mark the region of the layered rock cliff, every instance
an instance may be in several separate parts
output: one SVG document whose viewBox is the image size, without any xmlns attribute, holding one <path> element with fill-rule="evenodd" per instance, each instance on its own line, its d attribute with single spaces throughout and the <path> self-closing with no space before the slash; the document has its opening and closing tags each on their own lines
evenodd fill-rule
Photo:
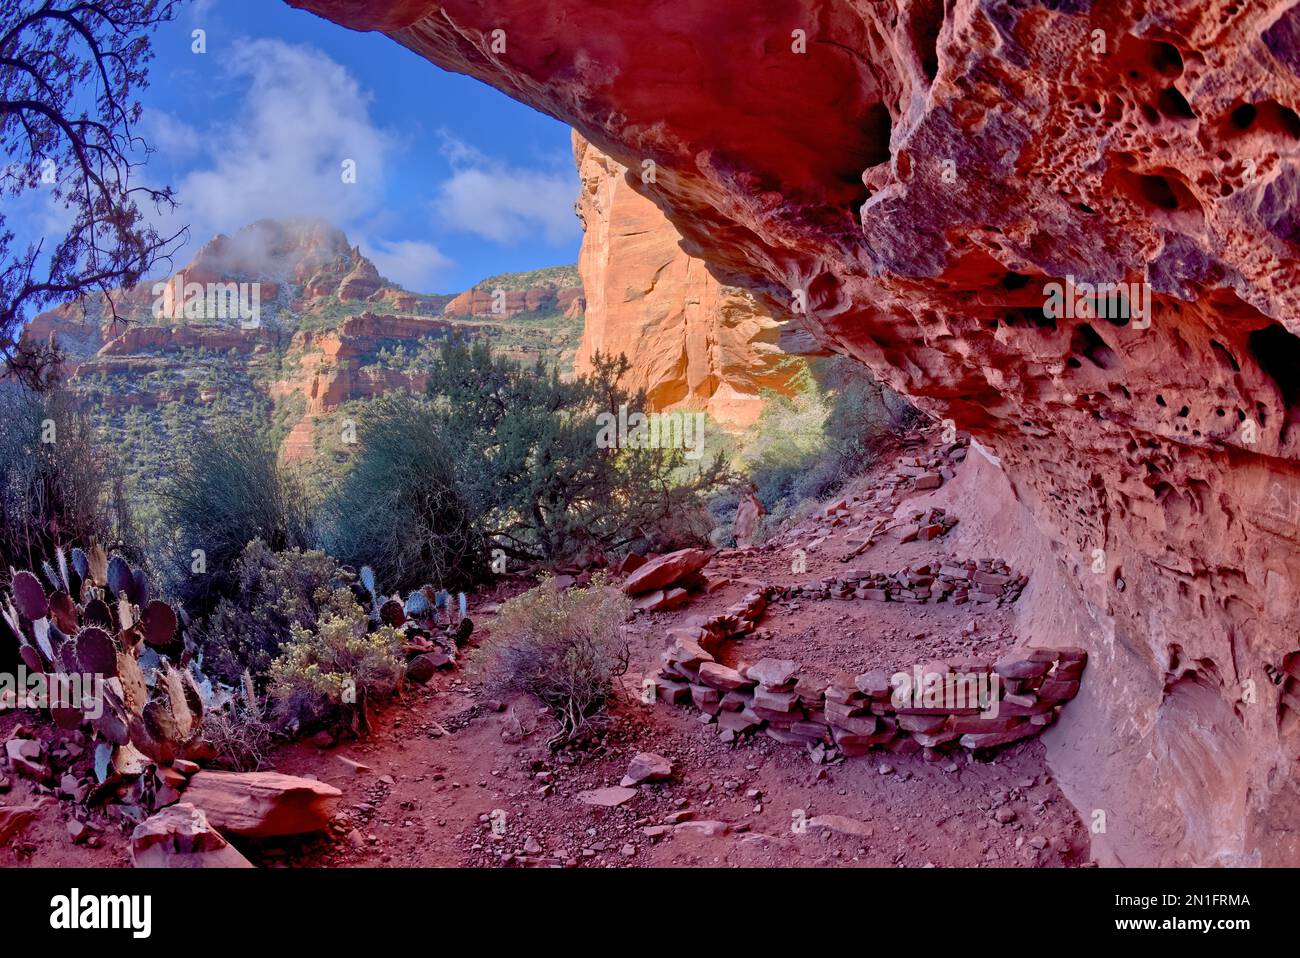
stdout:
<svg viewBox="0 0 1300 958">
<path fill-rule="evenodd" d="M 410 292 L 382 278 L 374 264 L 337 229 L 318 222 L 264 220 L 205 243 L 190 261 L 173 275 L 112 294 L 118 321 L 101 304 L 93 303 L 86 318 L 75 304 L 37 315 L 23 333 L 44 340 L 54 335 L 67 355 L 66 378 L 73 391 L 91 400 L 90 407 L 106 418 L 99 424 L 120 434 L 125 419 L 117 413 L 169 411 L 202 417 L 222 402 L 241 409 L 269 399 L 273 419 L 283 429 L 282 454 L 288 461 L 303 461 L 338 447 L 329 429 L 348 404 L 364 402 L 394 390 L 422 391 L 427 383 L 427 363 L 441 341 L 453 333 L 490 337 L 501 353 L 529 363 L 540 356 L 563 364 L 575 352 L 582 319 L 582 298 L 573 266 L 490 278 L 484 288 L 510 287 L 502 299 L 522 307 L 496 312 L 457 308 L 478 301 L 472 290 L 458 296 Z M 223 288 L 257 285 L 259 314 L 253 323 L 233 314 L 215 317 L 206 298 L 210 283 Z M 154 422 L 155 440 L 165 434 L 161 422 Z M 569 282 L 553 283 L 552 273 Z"/>
<path fill-rule="evenodd" d="M 306 402 L 300 418 L 290 428 L 282 443 L 282 454 L 287 462 L 307 461 L 314 454 L 317 426 L 322 416 L 342 407 L 346 402 L 372 399 L 393 391 L 424 392 L 429 377 L 423 370 L 395 368 L 374 362 L 376 349 L 391 343 L 413 344 L 428 339 L 444 339 L 457 329 L 454 323 L 443 320 L 364 313 L 348 317 L 335 328 L 320 330 L 300 330 L 294 333 L 280 376 L 269 384 L 268 395 L 278 401 L 302 397 Z"/>
<path fill-rule="evenodd" d="M 989 508 L 1028 510 L 1023 550 L 1047 556 L 1063 587 L 1039 597 L 1023 624 L 1030 639 L 1059 641 L 1072 631 L 1091 653 L 1090 681 L 1068 717 L 1045 740 L 1062 783 L 1094 830 L 1094 853 L 1107 863 L 1300 863 L 1300 618 L 1295 607 L 1300 546 L 1300 346 L 1297 201 L 1300 180 L 1300 5 L 1219 0 L 898 0 L 656 1 L 618 5 L 547 0 L 289 0 L 355 29 L 379 30 L 443 67 L 477 77 L 567 122 L 612 160 L 638 171 L 653 163 L 654 182 L 626 181 L 667 215 L 692 253 L 726 282 L 746 285 L 775 308 L 801 310 L 818 339 L 870 365 L 880 378 L 973 435 L 1000 465 Z M 1050 283 L 1136 283 L 1138 305 L 1150 294 L 1149 316 L 1115 315 L 1111 301 L 1044 314 Z"/>
<path fill-rule="evenodd" d="M 754 423 L 763 408 L 762 389 L 785 391 L 795 368 L 779 344 L 782 328 L 787 325 L 746 290 L 721 284 L 709 271 L 706 263 L 681 249 L 679 233 L 654 204 L 626 183 L 627 169 L 574 133 L 574 151 L 581 182 L 577 209 L 585 231 L 578 265 L 587 297 L 586 321 L 576 363 L 579 369 L 590 368 L 593 354 L 625 355 L 631 363 L 626 382 L 634 390 L 644 389 L 650 410 L 688 408 L 706 411 L 719 421 L 736 427 Z"/>
</svg>

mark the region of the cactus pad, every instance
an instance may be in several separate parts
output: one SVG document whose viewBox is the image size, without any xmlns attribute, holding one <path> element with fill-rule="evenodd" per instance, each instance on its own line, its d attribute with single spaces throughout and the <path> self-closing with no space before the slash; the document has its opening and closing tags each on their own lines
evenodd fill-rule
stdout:
<svg viewBox="0 0 1300 958">
<path fill-rule="evenodd" d="M 86 602 L 82 610 L 82 621 L 85 626 L 93 625 L 108 629 L 114 628 L 114 624 L 112 614 L 107 604 L 100 599 L 92 599 Z"/>
<path fill-rule="evenodd" d="M 149 601 L 143 609 L 141 617 L 145 641 L 154 648 L 164 648 L 172 644 L 178 624 L 176 613 L 169 604 L 158 600 Z"/>
<path fill-rule="evenodd" d="M 86 554 L 80 547 L 74 547 L 71 552 L 71 565 L 78 577 L 84 581 L 90 577 L 90 564 Z"/>
<path fill-rule="evenodd" d="M 380 619 L 383 624 L 395 627 L 402 625 L 406 619 L 402 603 L 396 598 L 391 598 L 383 603 L 380 610 Z"/>
<path fill-rule="evenodd" d="M 432 606 L 428 599 L 422 591 L 416 590 L 409 594 L 405 604 L 404 611 L 408 618 L 415 619 L 426 619 L 432 616 L 433 612 Z"/>
<path fill-rule="evenodd" d="M 43 588 L 35 575 L 25 570 L 13 574 L 12 585 L 13 600 L 19 612 L 28 619 L 34 621 L 48 615 L 49 607 Z"/>
<path fill-rule="evenodd" d="M 83 672 L 111 677 L 116 676 L 118 671 L 118 651 L 112 638 L 104 629 L 92 626 L 82 629 L 76 636 L 76 657 Z"/>
<path fill-rule="evenodd" d="M 118 598 L 125 597 L 129 598 L 134 588 L 134 578 L 131 570 L 125 559 L 115 554 L 108 563 L 107 570 L 107 585 Z"/>
</svg>

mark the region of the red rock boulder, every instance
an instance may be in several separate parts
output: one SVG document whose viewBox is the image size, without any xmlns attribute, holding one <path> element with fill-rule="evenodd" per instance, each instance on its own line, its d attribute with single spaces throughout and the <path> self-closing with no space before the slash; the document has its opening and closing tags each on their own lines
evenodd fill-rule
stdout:
<svg viewBox="0 0 1300 958">
<path fill-rule="evenodd" d="M 657 558 L 636 569 L 628 578 L 624 585 L 624 591 L 629 595 L 637 595 L 670 587 L 695 574 L 709 562 L 713 554 L 704 550 L 687 548 Z"/>
<path fill-rule="evenodd" d="M 339 789 L 318 781 L 272 772 L 243 773 L 203 770 L 192 776 L 184 793 L 184 801 L 202 809 L 211 824 L 222 831 L 259 838 L 319 831 L 327 826 L 335 804 L 342 794 Z"/>
<path fill-rule="evenodd" d="M 190 803 L 179 803 L 162 810 L 136 827 L 131 838 L 131 862 L 135 868 L 252 868 L 252 864 L 214 829 L 203 812 Z"/>
</svg>

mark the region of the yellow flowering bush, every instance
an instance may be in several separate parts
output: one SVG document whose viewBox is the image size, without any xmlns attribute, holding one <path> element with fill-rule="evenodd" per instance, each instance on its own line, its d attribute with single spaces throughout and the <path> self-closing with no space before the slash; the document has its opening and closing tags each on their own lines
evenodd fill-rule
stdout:
<svg viewBox="0 0 1300 958">
<path fill-rule="evenodd" d="M 388 625 L 369 632 L 370 621 L 349 590 L 340 588 L 330 593 L 321 590 L 316 597 L 322 608 L 313 630 L 296 623 L 291 626 L 289 640 L 282 645 L 268 672 L 280 720 L 302 724 L 325 721 L 341 715 L 358 731 L 366 727 L 366 704 L 394 693 L 401 685 L 406 673 L 401 634 Z"/>
</svg>

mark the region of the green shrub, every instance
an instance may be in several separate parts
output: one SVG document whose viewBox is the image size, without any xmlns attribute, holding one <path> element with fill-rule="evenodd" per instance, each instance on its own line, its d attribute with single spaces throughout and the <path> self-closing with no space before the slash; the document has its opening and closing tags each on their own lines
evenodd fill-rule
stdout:
<svg viewBox="0 0 1300 958">
<path fill-rule="evenodd" d="M 323 590 L 315 597 L 321 610 L 313 629 L 294 623 L 269 671 L 277 723 L 293 728 L 344 718 L 356 732 L 368 728 L 367 705 L 398 690 L 406 675 L 402 636 L 388 625 L 369 632 L 370 620 L 349 589 L 339 588 L 330 593 Z"/>
<path fill-rule="evenodd" d="M 475 514 L 462 492 L 456 466 L 467 452 L 444 428 L 430 401 L 396 392 L 372 402 L 358 422 L 358 452 L 336 495 L 327 499 L 326 545 L 340 560 L 356 566 L 370 565 L 384 587 L 406 591 L 432 581 L 449 588 L 462 588 L 485 576 L 488 564 L 486 543 Z"/>
<path fill-rule="evenodd" d="M 38 394 L 14 383 L 0 384 L 0 568 L 39 568 L 41 561 L 50 558 L 57 544 L 98 542 L 138 562 L 141 558 L 128 497 L 124 489 L 121 463 L 113 449 L 97 441 L 92 423 L 71 396 L 60 390 Z"/>
<path fill-rule="evenodd" d="M 275 552 L 257 538 L 245 547 L 233 568 L 231 596 L 220 598 L 212 612 L 195 627 L 196 638 L 204 657 L 204 669 L 229 684 L 236 685 L 246 669 L 259 678 L 264 676 L 295 625 L 311 629 L 321 612 L 316 597 L 323 589 L 327 592 L 344 584 L 341 571 L 335 560 L 323 552 L 292 549 Z"/>
<path fill-rule="evenodd" d="M 274 551 L 307 546 L 310 539 L 310 507 L 297 476 L 279 465 L 277 449 L 260 421 L 235 417 L 215 423 L 212 428 L 196 433 L 175 461 L 168 477 L 159 490 L 160 509 L 168 540 L 162 544 L 159 564 L 166 575 L 167 590 L 198 610 L 210 608 L 219 597 L 232 595 L 235 563 L 248 543 L 258 538 Z"/>
<path fill-rule="evenodd" d="M 559 733 L 549 742 L 553 748 L 575 739 L 604 708 L 618 678 L 626 672 L 630 654 L 621 629 L 631 610 L 630 601 L 601 574 L 586 588 L 558 589 L 553 579 L 504 603 L 492 626 L 491 634 L 484 646 L 486 678 L 489 686 L 501 691 L 520 691 L 532 694 L 555 710 L 562 724 Z"/>
<path fill-rule="evenodd" d="M 726 457 L 719 454 L 706 463 L 691 464 L 681 449 L 609 447 L 599 442 L 602 413 L 616 418 L 621 406 L 633 412 L 646 410 L 645 394 L 631 394 L 619 384 L 629 368 L 626 358 L 593 357 L 591 372 L 565 380 L 542 360 L 530 368 L 496 354 L 486 341 L 447 341 L 430 370 L 430 394 L 435 400 L 443 434 L 454 451 L 459 486 L 493 546 L 520 560 L 563 560 L 594 551 L 616 552 L 634 544 L 654 541 L 698 543 L 709 530 L 703 511 L 703 494 L 716 489 L 728 474 Z"/>
</svg>

